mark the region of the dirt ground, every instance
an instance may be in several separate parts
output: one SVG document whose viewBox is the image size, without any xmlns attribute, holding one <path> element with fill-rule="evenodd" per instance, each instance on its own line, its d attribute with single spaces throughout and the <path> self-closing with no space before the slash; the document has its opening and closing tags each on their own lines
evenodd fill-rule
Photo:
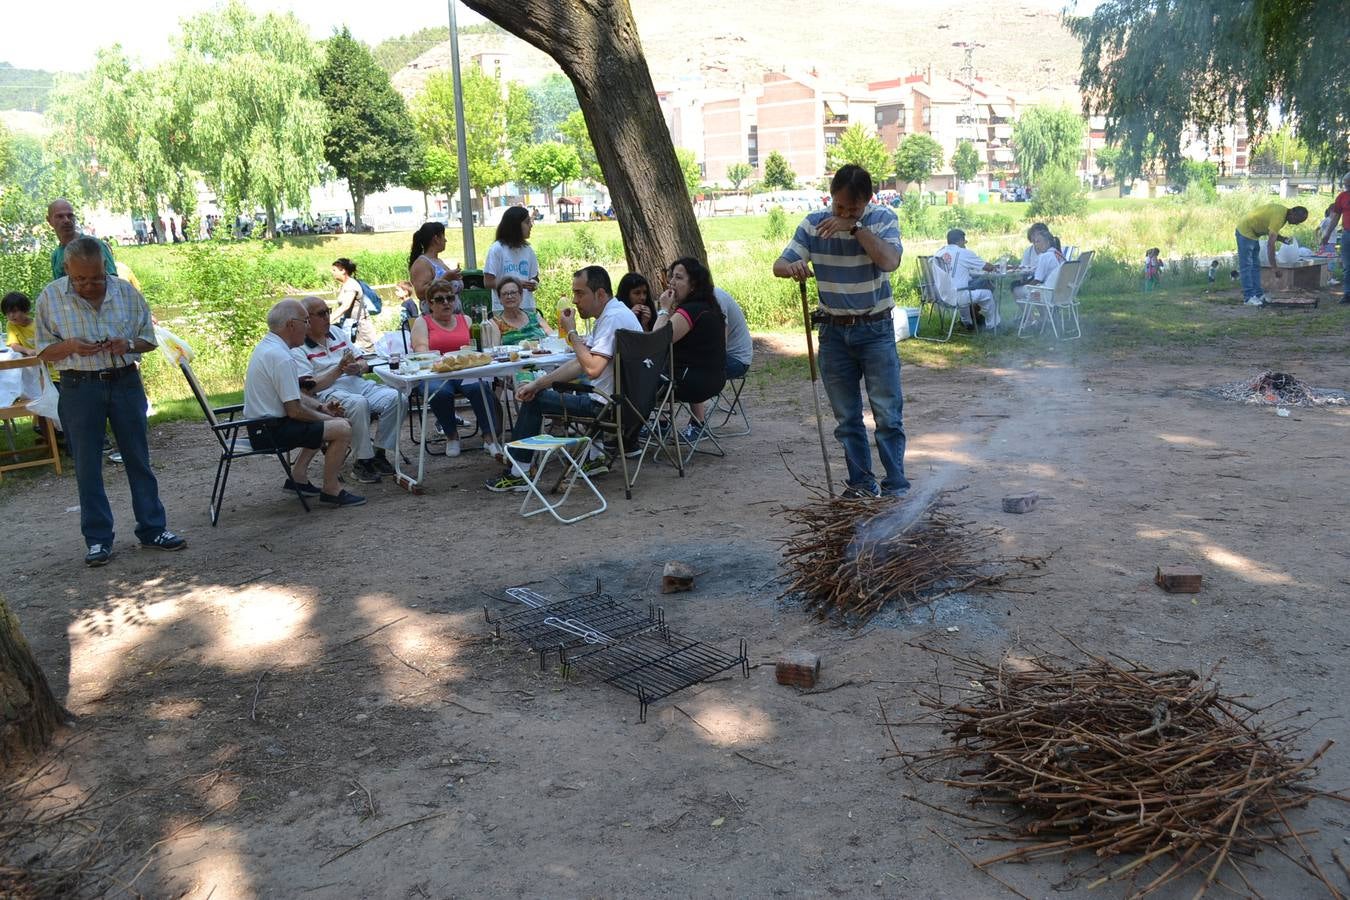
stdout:
<svg viewBox="0 0 1350 900">
<path fill-rule="evenodd" d="M 106 810 L 123 882 L 150 897 L 756 896 L 837 894 L 912 897 L 1007 895 L 932 832 L 951 836 L 977 859 L 1000 848 L 901 794 L 958 807 L 962 797 L 903 777 L 878 714 L 902 721 L 919 713 L 911 682 L 934 677 L 934 660 L 911 645 L 920 640 L 994 659 L 1014 646 L 1068 650 L 1054 630 L 1158 668 L 1224 666 L 1223 687 L 1322 716 L 1303 749 L 1336 739 L 1317 782 L 1330 790 L 1350 785 L 1345 684 L 1350 677 L 1350 548 L 1346 480 L 1350 410 L 1294 410 L 1292 416 L 1213 400 L 1203 390 L 1277 364 L 1319 387 L 1350 387 L 1344 355 L 1287 355 L 1271 362 L 1259 348 L 1200 350 L 1187 360 L 1116 360 L 1074 369 L 1049 356 L 993 369 L 904 369 L 909 474 L 919 495 L 951 487 L 958 512 L 1003 531 L 990 555 L 1051 554 L 1045 575 L 1007 592 L 947 597 L 925 613 L 882 616 L 860 633 L 827 627 L 776 601 L 783 522 L 772 510 L 806 498 L 784 467 L 818 481 L 821 465 L 807 388 L 783 360 L 800 346 L 762 343 L 748 398 L 754 433 L 727 441 L 727 459 L 698 458 L 682 481 L 668 467 L 645 470 L 631 502 L 608 476 L 609 512 L 574 527 L 515 515 L 519 499 L 480 488 L 494 467 L 481 452 L 431 460 L 430 493 L 414 498 L 390 484 L 370 486 L 365 508 L 303 514 L 267 460 L 238 464 L 220 527 L 210 528 L 206 507 L 216 455 L 204 427 L 183 422 L 151 435 L 171 526 L 189 536 L 188 551 L 168 556 L 133 550 L 126 485 L 110 472 L 121 537 L 108 568 L 84 568 L 72 478 L 36 479 L 3 498 L 4 589 L 77 725 L 63 733 L 59 758 L 74 786 L 127 797 Z M 598 577 L 610 593 L 661 602 L 671 626 L 731 651 L 745 637 L 754 667 L 655 703 L 643 725 L 634 698 L 581 677 L 568 683 L 509 640 L 493 640 L 482 609 L 508 609 L 492 598 L 519 582 L 559 598 L 589 589 Z M 1030 897 L 1084 894 L 1086 859 L 997 869 L 999 875 Z M 1324 802 L 1296 814 L 1323 864 L 1350 836 L 1350 809 Z M 788 647 L 821 653 L 823 694 L 776 685 L 771 660 Z M 1267 897 L 1311 896 L 1314 886 L 1286 860 L 1269 854 L 1253 882 Z M 1199 596 L 1164 594 L 1150 582 L 1157 563 L 1195 563 L 1206 579 Z M 700 571 L 695 593 L 659 596 L 659 567 L 674 558 Z M 999 497 L 1028 488 L 1042 493 L 1041 507 L 1025 517 L 1002 514 Z M 914 749 L 943 740 L 933 728 L 898 733 Z"/>
</svg>

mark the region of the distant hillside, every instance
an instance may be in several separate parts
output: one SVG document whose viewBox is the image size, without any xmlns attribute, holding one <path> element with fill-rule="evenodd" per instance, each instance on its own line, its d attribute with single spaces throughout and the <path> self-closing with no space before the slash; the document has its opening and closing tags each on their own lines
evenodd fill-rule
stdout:
<svg viewBox="0 0 1350 900">
<path fill-rule="evenodd" d="M 632 0 L 632 6 L 653 79 L 660 86 L 701 77 L 708 86 L 734 90 L 759 81 L 764 71 L 816 69 L 825 79 L 856 83 L 893 78 L 932 66 L 936 74 L 956 74 L 963 64 L 964 49 L 952 45 L 959 42 L 974 44 L 974 74 L 1013 89 L 1028 91 L 1076 86 L 1081 47 L 1064 28 L 1057 13 L 1016 0 L 988 0 L 962 8 L 916 0 L 856 0 L 847 6 L 847 26 L 838 6 L 807 0 L 728 3 L 723 0 Z M 530 85 L 556 69 L 551 59 L 510 35 L 501 32 L 460 36 L 462 58 L 487 50 L 510 49 L 510 77 Z M 448 67 L 448 42 L 430 48 L 396 75 L 395 84 L 406 93 L 416 92 L 428 73 Z"/>
<path fill-rule="evenodd" d="M 412 34 L 387 39 L 372 47 L 372 54 L 377 63 L 387 72 L 392 75 L 422 54 L 449 41 L 448 26 L 423 28 Z M 460 36 L 481 34 L 506 36 L 507 33 L 491 22 L 462 27 Z"/>
<path fill-rule="evenodd" d="M 16 68 L 7 63 L 0 62 L 0 110 L 22 110 L 40 112 L 45 110 L 49 94 L 54 86 L 55 74 L 42 70 Z"/>
</svg>

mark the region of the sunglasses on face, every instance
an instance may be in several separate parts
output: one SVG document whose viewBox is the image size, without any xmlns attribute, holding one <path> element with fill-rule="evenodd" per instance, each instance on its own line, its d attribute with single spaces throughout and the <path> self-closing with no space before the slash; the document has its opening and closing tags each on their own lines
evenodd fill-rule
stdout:
<svg viewBox="0 0 1350 900">
<path fill-rule="evenodd" d="M 455 298 L 452 296 L 437 295 L 430 298 L 430 302 L 438 304 L 443 304 L 447 305 L 455 303 Z"/>
</svg>

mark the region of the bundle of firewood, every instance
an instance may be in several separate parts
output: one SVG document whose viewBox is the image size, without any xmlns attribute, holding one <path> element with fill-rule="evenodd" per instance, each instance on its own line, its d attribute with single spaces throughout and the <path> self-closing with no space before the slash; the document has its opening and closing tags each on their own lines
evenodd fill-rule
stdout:
<svg viewBox="0 0 1350 900">
<path fill-rule="evenodd" d="M 1143 896 L 1188 875 L 1196 880 L 1196 897 L 1216 883 L 1232 891 L 1260 895 L 1248 881 L 1252 855 L 1265 848 L 1280 852 L 1340 897 L 1302 840 L 1312 831 L 1291 825 L 1289 814 L 1319 796 L 1350 800 L 1311 788 L 1309 780 L 1331 741 L 1304 759 L 1289 748 L 1307 729 L 1296 724 L 1297 716 L 1266 725 L 1256 719 L 1264 711 L 1223 693 L 1213 679 L 1188 670 L 1154 671 L 1134 662 L 1089 656 L 1085 665 L 1054 657 L 1006 658 L 996 665 L 926 647 L 951 661 L 956 689 L 945 693 L 942 684 L 920 694 L 922 705 L 932 711 L 921 720 L 939 724 L 953 745 L 914 754 L 901 749 L 889 722 L 882 719 L 909 771 L 927 781 L 971 792 L 971 805 L 1001 807 L 1012 814 L 1003 822 L 942 810 L 996 828 L 987 839 L 1019 842 L 1016 848 L 974 863 L 979 869 L 1001 862 L 1023 862 L 1091 850 L 1106 865 L 1090 888 L 1118 878 L 1131 882 L 1130 896 Z"/>
<path fill-rule="evenodd" d="M 890 602 L 908 610 L 954 592 L 996 585 L 1011 577 L 1006 565 L 1016 563 L 1038 569 L 1045 561 L 1040 558 L 989 559 L 987 555 L 999 532 L 992 528 L 973 529 L 950 511 L 943 495 L 926 504 L 901 498 L 820 498 L 802 506 L 779 511 L 796 529 L 780 542 L 790 582 L 780 598 L 797 599 L 816 616 L 856 625 L 866 621 Z"/>
</svg>

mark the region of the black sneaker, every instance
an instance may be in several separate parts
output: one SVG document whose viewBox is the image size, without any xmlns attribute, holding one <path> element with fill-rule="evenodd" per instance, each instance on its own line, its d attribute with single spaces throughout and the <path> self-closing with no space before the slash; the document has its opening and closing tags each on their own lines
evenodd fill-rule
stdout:
<svg viewBox="0 0 1350 900">
<path fill-rule="evenodd" d="M 358 460 L 353 464 L 352 473 L 358 482 L 368 484 L 381 482 L 381 476 L 379 472 L 375 470 L 370 460 Z"/>
<path fill-rule="evenodd" d="M 87 566 L 94 567 L 100 567 L 107 564 L 113 555 L 112 546 L 103 544 L 93 544 L 88 547 L 84 561 Z"/>
<path fill-rule="evenodd" d="M 881 496 L 880 488 L 875 484 L 869 485 L 847 486 L 840 496 L 844 499 L 873 499 Z"/>
<path fill-rule="evenodd" d="M 509 469 L 502 474 L 487 481 L 484 486 L 491 492 L 524 492 L 528 490 L 527 482 L 524 478 L 513 474 Z"/>
<path fill-rule="evenodd" d="M 168 530 L 164 530 L 149 541 L 142 541 L 141 546 L 148 549 L 155 549 L 167 551 L 177 551 L 186 548 L 187 543 L 184 538 Z"/>
<path fill-rule="evenodd" d="M 384 454 L 377 452 L 370 462 L 374 470 L 381 475 L 385 476 L 396 475 L 395 469 Z"/>
<path fill-rule="evenodd" d="M 366 498 L 352 493 L 344 489 L 340 493 L 336 495 L 320 492 L 319 497 L 319 502 L 333 506 L 338 507 L 358 506 L 366 503 Z"/>
<path fill-rule="evenodd" d="M 297 492 L 306 496 L 316 496 L 321 493 L 321 489 L 308 482 L 297 482 L 291 479 L 287 479 L 284 483 L 283 490 L 290 492 Z"/>
</svg>

